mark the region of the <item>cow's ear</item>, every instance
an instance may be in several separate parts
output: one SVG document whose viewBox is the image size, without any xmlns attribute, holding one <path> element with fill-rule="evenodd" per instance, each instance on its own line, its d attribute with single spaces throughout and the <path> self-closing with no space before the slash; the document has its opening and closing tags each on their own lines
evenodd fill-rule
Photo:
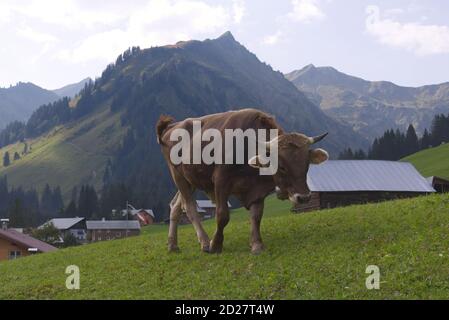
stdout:
<svg viewBox="0 0 449 320">
<path fill-rule="evenodd" d="M 329 155 L 325 150 L 321 149 L 313 149 L 315 150 L 310 150 L 310 163 L 315 164 L 320 164 L 328 160 L 329 159 Z"/>
<path fill-rule="evenodd" d="M 252 167 L 257 169 L 264 168 L 268 168 L 270 166 L 269 164 L 263 165 L 260 160 L 260 156 L 255 156 L 249 160 L 248 165 Z"/>
</svg>

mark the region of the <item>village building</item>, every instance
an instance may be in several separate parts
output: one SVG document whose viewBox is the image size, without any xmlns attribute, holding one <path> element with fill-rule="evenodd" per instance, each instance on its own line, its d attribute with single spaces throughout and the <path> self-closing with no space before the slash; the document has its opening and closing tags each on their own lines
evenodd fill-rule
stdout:
<svg viewBox="0 0 449 320">
<path fill-rule="evenodd" d="M 60 231 L 60 242 L 63 243 L 63 238 L 68 234 L 72 234 L 76 238 L 79 243 L 83 243 L 86 242 L 87 234 L 85 218 L 75 217 L 77 218 L 58 218 L 52 219 L 39 227 L 41 229 L 50 224 Z"/>
<path fill-rule="evenodd" d="M 136 209 L 132 206 L 128 204 L 128 210 L 123 210 L 122 213 L 125 218 L 128 215 L 131 219 L 139 221 L 141 225 L 141 226 L 145 226 L 154 224 L 155 220 L 155 215 L 152 209 Z"/>
<path fill-rule="evenodd" d="M 196 201 L 197 205 L 197 212 L 202 216 L 200 217 L 204 220 L 208 220 L 214 218 L 216 215 L 216 205 L 210 200 L 198 200 Z M 182 213 L 179 223 L 181 225 L 190 224 L 191 222 L 185 212 Z M 168 218 L 163 221 L 167 224 L 171 223 L 170 222 L 170 218 Z M 232 209 L 232 206 L 230 202 L 228 202 L 228 207 Z"/>
<path fill-rule="evenodd" d="M 198 200 L 196 201 L 197 205 L 197 209 L 198 213 L 202 216 L 204 220 L 210 219 L 215 217 L 216 213 L 216 205 L 210 200 Z M 228 202 L 228 207 L 232 209 L 232 206 L 230 202 Z"/>
<path fill-rule="evenodd" d="M 100 221 L 86 221 L 87 231 L 87 239 L 91 242 L 107 241 L 111 240 L 120 239 L 128 237 L 136 236 L 140 234 L 141 228 L 140 222 L 136 220 L 122 221 L 109 221 L 104 220 Z"/>
<path fill-rule="evenodd" d="M 18 258 L 27 256 L 39 253 L 44 253 L 54 251 L 58 249 L 46 243 L 13 229 L 8 229 L 8 222 L 6 218 L 1 221 L 0 236 L 0 261 L 9 260 L 13 260 Z"/>
<path fill-rule="evenodd" d="M 339 207 L 355 204 L 361 204 L 391 200 L 403 198 L 409 198 L 434 193 L 436 191 L 423 176 L 418 172 L 412 164 L 403 162 L 379 161 L 366 160 L 368 161 L 328 161 L 320 165 L 311 165 L 308 174 L 308 185 L 312 193 L 312 198 L 310 202 L 300 206 L 300 212 Z"/>
<path fill-rule="evenodd" d="M 427 178 L 428 181 L 435 190 L 439 193 L 449 193 L 449 180 L 440 177 L 434 176 Z"/>
</svg>

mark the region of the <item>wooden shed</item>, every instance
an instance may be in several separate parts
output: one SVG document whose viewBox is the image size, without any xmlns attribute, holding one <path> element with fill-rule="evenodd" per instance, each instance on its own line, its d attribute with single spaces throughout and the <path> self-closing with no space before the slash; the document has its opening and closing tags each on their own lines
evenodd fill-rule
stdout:
<svg viewBox="0 0 449 320">
<path fill-rule="evenodd" d="M 329 161 L 319 166 L 311 165 L 308 176 L 308 183 L 309 187 L 312 192 L 312 198 L 310 202 L 299 207 L 299 212 L 338 207 L 356 204 L 361 204 L 413 197 L 426 194 L 435 193 L 435 190 L 429 182 L 416 170 L 412 164 L 403 162 L 379 161 L 364 160 L 362 161 Z"/>
<path fill-rule="evenodd" d="M 0 261 L 7 260 L 11 260 L 30 255 L 38 253 L 44 253 L 54 251 L 58 249 L 46 243 L 34 238 L 30 236 L 19 232 L 13 229 L 8 229 L 7 224 L 7 219 L 2 219 L 2 224 L 0 228 Z"/>
<path fill-rule="evenodd" d="M 428 181 L 436 191 L 436 192 L 441 193 L 449 193 L 449 180 L 440 177 L 434 176 L 427 178 Z"/>
<path fill-rule="evenodd" d="M 141 228 L 140 224 L 137 220 L 121 221 L 109 221 L 103 220 L 101 221 L 87 221 L 86 223 L 88 234 L 87 238 L 91 242 L 107 241 L 112 240 L 120 239 L 128 237 L 137 236 L 140 234 Z"/>
</svg>

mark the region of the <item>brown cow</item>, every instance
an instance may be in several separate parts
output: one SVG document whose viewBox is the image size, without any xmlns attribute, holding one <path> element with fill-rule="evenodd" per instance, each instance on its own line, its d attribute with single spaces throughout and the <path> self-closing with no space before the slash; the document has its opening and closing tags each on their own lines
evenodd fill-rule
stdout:
<svg viewBox="0 0 449 320">
<path fill-rule="evenodd" d="M 244 207 L 250 211 L 252 229 L 250 245 L 253 253 L 258 255 L 264 248 L 260 232 L 260 226 L 264 208 L 264 199 L 276 190 L 279 198 L 283 200 L 290 199 L 295 206 L 310 200 L 310 191 L 307 185 L 307 174 L 310 163 L 318 164 L 328 160 L 328 153 L 321 149 L 309 149 L 311 145 L 322 140 L 327 134 L 314 138 L 310 138 L 302 134 L 294 133 L 289 134 L 285 133 L 272 117 L 258 110 L 252 109 L 240 110 L 211 115 L 196 119 L 188 119 L 175 123 L 171 117 L 162 115 L 157 125 L 157 136 L 172 177 L 179 191 L 171 202 L 170 223 L 168 245 L 170 251 L 178 251 L 177 236 L 177 226 L 183 210 L 186 212 L 196 231 L 203 252 L 218 253 L 222 252 L 224 236 L 223 232 L 230 219 L 228 205 L 228 199 L 232 194 L 239 199 Z M 194 120 L 201 121 L 203 130 L 212 129 L 218 129 L 224 138 L 224 129 L 278 129 L 278 170 L 276 174 L 268 176 L 261 176 L 258 169 L 261 165 L 256 156 L 243 165 L 215 164 L 210 165 L 202 164 L 184 164 L 174 165 L 170 158 L 170 151 L 178 141 L 170 141 L 171 133 L 176 129 L 183 129 L 188 131 L 192 137 Z M 203 190 L 216 204 L 216 212 L 217 230 L 211 242 L 203 228 L 193 195 L 196 190 Z"/>
</svg>

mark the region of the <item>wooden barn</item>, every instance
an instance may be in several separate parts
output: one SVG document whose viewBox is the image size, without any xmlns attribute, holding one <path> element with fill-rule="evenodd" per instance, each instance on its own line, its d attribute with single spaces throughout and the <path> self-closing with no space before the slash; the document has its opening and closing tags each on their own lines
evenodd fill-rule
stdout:
<svg viewBox="0 0 449 320">
<path fill-rule="evenodd" d="M 435 193 L 435 189 L 432 186 L 410 163 L 383 161 L 329 161 L 323 164 L 317 166 L 311 165 L 308 176 L 308 183 L 309 187 L 312 192 L 312 199 L 309 203 L 301 205 L 298 212 L 303 212 L 321 209 L 340 207 L 355 204 L 360 204 L 406 198 Z"/>
<path fill-rule="evenodd" d="M 449 180 L 440 177 L 434 176 L 427 178 L 428 181 L 436 191 L 436 192 L 441 193 L 449 193 Z"/>
<path fill-rule="evenodd" d="M 87 238 L 91 242 L 107 241 L 112 240 L 120 239 L 128 237 L 137 236 L 140 234 L 141 228 L 140 224 L 137 220 L 123 221 L 109 221 L 103 220 L 101 221 L 87 221 L 86 223 L 88 234 Z"/>
</svg>

